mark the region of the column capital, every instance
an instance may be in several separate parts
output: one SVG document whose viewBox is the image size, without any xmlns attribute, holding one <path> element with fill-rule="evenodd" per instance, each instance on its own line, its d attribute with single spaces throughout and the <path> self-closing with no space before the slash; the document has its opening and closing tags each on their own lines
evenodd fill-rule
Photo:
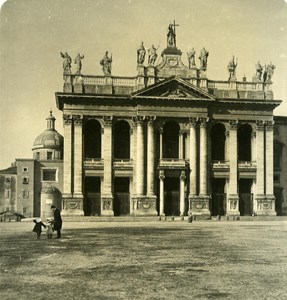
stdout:
<svg viewBox="0 0 287 300">
<path fill-rule="evenodd" d="M 63 121 L 64 125 L 71 125 L 72 123 L 72 116 L 67 114 L 63 114 Z"/>
<path fill-rule="evenodd" d="M 113 116 L 109 115 L 111 116 L 104 116 L 102 117 L 105 125 L 107 126 L 111 126 L 112 124 Z"/>
<path fill-rule="evenodd" d="M 263 131 L 264 129 L 264 127 L 265 121 L 261 120 L 256 120 L 256 130 L 259 131 Z"/>
<path fill-rule="evenodd" d="M 273 129 L 274 121 L 266 121 L 265 123 L 265 127 L 267 131 L 273 131 Z"/>
<path fill-rule="evenodd" d="M 186 178 L 185 171 L 181 171 L 180 178 L 180 180 L 184 181 Z"/>
<path fill-rule="evenodd" d="M 232 130 L 237 130 L 238 124 L 238 120 L 230 120 L 228 121 L 229 123 L 229 129 Z"/>
<path fill-rule="evenodd" d="M 73 120 L 75 125 L 82 125 L 83 121 L 83 115 L 73 115 Z"/>
<path fill-rule="evenodd" d="M 156 120 L 156 116 L 146 116 L 146 120 L 148 121 L 148 125 L 153 125 L 154 121 Z"/>
<path fill-rule="evenodd" d="M 141 115 L 137 115 L 137 116 L 132 117 L 133 121 L 137 124 L 135 125 L 142 125 L 144 121 L 146 118 L 146 117 Z"/>
<path fill-rule="evenodd" d="M 206 127 L 208 122 L 209 122 L 209 118 L 205 118 L 203 117 L 198 119 L 200 123 L 200 127 L 205 128 Z"/>
<path fill-rule="evenodd" d="M 159 173 L 159 178 L 160 180 L 164 180 L 165 178 L 164 170 L 160 170 Z"/>
<path fill-rule="evenodd" d="M 189 119 L 189 126 L 191 127 L 195 127 L 198 121 L 198 118 L 192 117 L 190 118 Z"/>
</svg>

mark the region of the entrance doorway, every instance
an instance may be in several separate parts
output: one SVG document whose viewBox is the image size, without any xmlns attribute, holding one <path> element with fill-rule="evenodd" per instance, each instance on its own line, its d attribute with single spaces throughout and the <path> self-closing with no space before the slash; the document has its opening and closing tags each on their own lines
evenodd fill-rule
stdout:
<svg viewBox="0 0 287 300">
<path fill-rule="evenodd" d="M 166 216 L 179 216 L 180 214 L 180 194 L 179 189 L 180 187 L 179 182 L 179 178 L 177 177 L 175 178 L 166 178 L 165 181 L 164 185 L 165 189 L 164 194 L 164 212 Z"/>
<path fill-rule="evenodd" d="M 100 177 L 87 177 L 89 176 L 85 177 L 84 186 L 84 198 L 83 205 L 84 215 L 87 216 L 91 216 L 100 215 L 101 213 L 101 195 L 100 191 L 101 187 L 101 181 Z"/>
<path fill-rule="evenodd" d="M 226 202 L 225 185 L 226 179 L 224 178 L 214 178 L 212 181 L 212 202 L 211 213 L 213 216 L 217 216 L 218 215 L 222 216 L 226 214 Z"/>
<path fill-rule="evenodd" d="M 253 211 L 253 195 L 251 192 L 251 188 L 253 180 L 251 179 L 240 179 L 239 182 L 239 207 L 240 215 L 243 216 L 248 216 L 252 215 Z"/>
<path fill-rule="evenodd" d="M 130 197 L 129 188 L 130 182 L 129 177 L 116 177 L 114 180 L 114 201 L 113 205 L 114 213 L 115 216 L 125 215 L 129 215 L 130 213 Z"/>
</svg>

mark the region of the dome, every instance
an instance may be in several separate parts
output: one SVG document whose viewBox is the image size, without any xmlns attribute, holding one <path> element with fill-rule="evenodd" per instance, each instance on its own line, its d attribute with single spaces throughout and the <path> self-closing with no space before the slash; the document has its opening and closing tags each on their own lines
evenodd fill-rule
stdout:
<svg viewBox="0 0 287 300">
<path fill-rule="evenodd" d="M 46 118 L 47 122 L 47 129 L 36 138 L 34 143 L 33 146 L 32 150 L 41 149 L 51 149 L 62 150 L 63 148 L 63 136 L 56 131 L 55 128 L 55 120 L 56 120 L 52 114 L 52 111 L 50 111 L 50 115 Z"/>
<path fill-rule="evenodd" d="M 47 129 L 36 138 L 32 148 L 33 150 L 38 149 L 46 149 L 44 148 L 53 149 L 59 149 L 59 150 L 63 148 L 63 136 L 60 134 L 55 130 Z"/>
</svg>

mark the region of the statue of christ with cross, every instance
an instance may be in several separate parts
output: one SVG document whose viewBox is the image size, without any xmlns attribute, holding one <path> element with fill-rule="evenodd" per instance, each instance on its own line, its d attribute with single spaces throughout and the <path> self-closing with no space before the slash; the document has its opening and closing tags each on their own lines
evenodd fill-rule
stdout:
<svg viewBox="0 0 287 300">
<path fill-rule="evenodd" d="M 167 46 L 170 47 L 176 47 L 176 35 L 175 30 L 176 26 L 179 26 L 179 24 L 175 24 L 175 19 L 173 23 L 174 24 L 169 24 L 168 28 L 167 39 Z"/>
</svg>

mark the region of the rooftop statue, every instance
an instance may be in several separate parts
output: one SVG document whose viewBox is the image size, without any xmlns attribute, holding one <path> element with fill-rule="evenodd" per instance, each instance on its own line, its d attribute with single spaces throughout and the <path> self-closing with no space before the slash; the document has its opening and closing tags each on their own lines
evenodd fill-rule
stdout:
<svg viewBox="0 0 287 300">
<path fill-rule="evenodd" d="M 137 50 L 137 63 L 140 65 L 144 63 L 146 52 L 146 50 L 143 45 L 143 41 Z"/>
<path fill-rule="evenodd" d="M 60 52 L 61 56 L 64 60 L 63 61 L 63 73 L 66 74 L 71 74 L 71 64 L 72 60 L 68 53 L 66 52 L 64 53 Z"/>
<path fill-rule="evenodd" d="M 193 47 L 190 52 L 187 52 L 188 59 L 189 63 L 189 69 L 191 69 L 191 68 L 196 66 L 195 63 L 195 53 L 196 53 Z"/>
<path fill-rule="evenodd" d="M 154 65 L 158 55 L 157 54 L 156 52 L 159 47 L 158 45 L 158 48 L 155 48 L 153 44 L 150 49 L 148 51 L 149 54 L 148 59 L 148 64 L 150 65 Z"/>
<path fill-rule="evenodd" d="M 106 51 L 104 56 L 102 60 L 100 62 L 101 67 L 102 65 L 102 69 L 104 73 L 104 75 L 109 75 L 107 76 L 111 75 L 111 70 L 112 58 L 112 54 L 109 58 L 108 55 L 108 51 Z"/>
<path fill-rule="evenodd" d="M 267 80 L 270 81 L 271 81 L 273 75 L 274 73 L 275 68 L 277 67 L 270 62 L 271 63 L 267 65 Z"/>
<path fill-rule="evenodd" d="M 263 72 L 263 68 L 259 61 L 258 61 L 256 65 L 255 64 L 256 70 L 256 76 L 255 74 L 256 79 L 261 81 L 262 74 Z"/>
<path fill-rule="evenodd" d="M 200 69 L 203 69 L 201 70 L 206 71 L 207 67 L 207 59 L 209 55 L 209 52 L 205 50 L 207 49 L 203 48 L 200 53 L 199 59 L 200 61 Z"/>
<path fill-rule="evenodd" d="M 81 74 L 82 64 L 81 60 L 84 59 L 84 55 L 80 55 L 80 54 L 79 52 L 74 60 L 75 65 L 76 63 L 76 71 L 75 73 L 76 75 L 80 75 Z"/>
<path fill-rule="evenodd" d="M 227 67 L 229 74 L 229 80 L 228 78 L 229 82 L 232 78 L 235 79 L 236 75 L 237 60 L 237 58 L 235 63 L 235 57 L 233 56 L 231 60 L 229 62 L 227 66 Z"/>
<path fill-rule="evenodd" d="M 175 39 L 175 32 L 173 28 L 173 25 L 171 24 L 170 23 L 168 27 L 167 40 L 167 46 L 170 47 L 174 47 L 176 46 Z"/>
</svg>

